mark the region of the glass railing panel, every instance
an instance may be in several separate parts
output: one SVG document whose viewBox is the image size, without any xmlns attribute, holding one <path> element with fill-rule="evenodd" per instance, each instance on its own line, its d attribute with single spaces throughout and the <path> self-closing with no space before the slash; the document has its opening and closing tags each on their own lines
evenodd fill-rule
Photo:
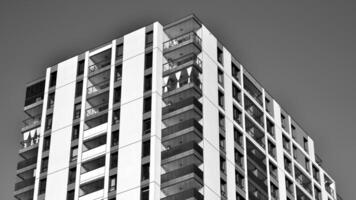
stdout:
<svg viewBox="0 0 356 200">
<path fill-rule="evenodd" d="M 189 32 L 189 33 L 179 36 L 168 41 L 163 44 L 163 49 L 166 50 L 180 45 L 186 42 L 191 40 L 193 42 L 201 46 L 201 40 L 199 36 L 194 32 Z"/>
</svg>

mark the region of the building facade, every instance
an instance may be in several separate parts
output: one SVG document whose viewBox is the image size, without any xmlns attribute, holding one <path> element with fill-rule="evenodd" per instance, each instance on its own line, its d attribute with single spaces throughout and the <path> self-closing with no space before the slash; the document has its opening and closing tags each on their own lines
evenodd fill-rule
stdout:
<svg viewBox="0 0 356 200">
<path fill-rule="evenodd" d="M 315 153 L 314 142 L 287 113 L 245 69 L 198 19 L 193 15 L 164 26 L 157 22 L 137 30 L 94 49 L 68 59 L 54 66 L 47 68 L 45 77 L 27 85 L 24 111 L 29 118 L 25 120 L 22 130 L 23 138 L 17 170 L 14 197 L 19 200 L 92 200 L 96 199 L 141 200 L 218 200 L 337 200 L 334 180 L 322 168 L 321 161 Z"/>
</svg>

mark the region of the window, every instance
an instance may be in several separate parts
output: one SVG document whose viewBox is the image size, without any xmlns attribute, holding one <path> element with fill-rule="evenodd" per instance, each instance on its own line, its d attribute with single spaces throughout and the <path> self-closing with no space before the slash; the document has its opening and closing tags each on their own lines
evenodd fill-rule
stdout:
<svg viewBox="0 0 356 200">
<path fill-rule="evenodd" d="M 233 78 L 238 82 L 239 82 L 240 78 L 240 70 L 235 63 L 232 62 L 231 65 L 232 69 L 231 73 Z"/>
<path fill-rule="evenodd" d="M 218 69 L 218 82 L 223 88 L 224 86 L 224 72 L 222 70 Z"/>
<path fill-rule="evenodd" d="M 286 177 L 285 180 L 286 184 L 286 188 L 287 192 L 291 194 L 293 197 L 294 190 L 293 181 Z"/>
<path fill-rule="evenodd" d="M 143 132 L 142 130 L 143 135 L 149 134 L 151 131 L 151 118 L 143 120 Z"/>
<path fill-rule="evenodd" d="M 46 189 L 46 179 L 41 179 L 39 183 L 39 195 L 42 194 L 44 194 Z"/>
<path fill-rule="evenodd" d="M 241 91 L 233 82 L 232 86 L 232 90 L 233 100 L 234 98 L 237 102 L 241 103 Z"/>
<path fill-rule="evenodd" d="M 67 192 L 67 196 L 66 200 L 74 200 L 74 196 L 75 194 L 74 190 L 71 190 Z"/>
<path fill-rule="evenodd" d="M 242 113 L 234 104 L 233 109 L 233 118 L 235 122 L 241 125 L 242 123 Z"/>
<path fill-rule="evenodd" d="M 76 146 L 74 147 L 72 147 L 71 150 L 71 154 L 70 161 L 76 161 L 77 159 L 78 151 L 78 147 Z"/>
<path fill-rule="evenodd" d="M 236 200 L 245 200 L 243 196 L 237 193 L 236 194 Z"/>
<path fill-rule="evenodd" d="M 123 55 L 123 44 L 120 44 L 116 46 L 116 60 L 122 59 Z"/>
<path fill-rule="evenodd" d="M 83 82 L 84 81 L 80 81 L 76 83 L 75 98 L 82 96 Z"/>
<path fill-rule="evenodd" d="M 220 151 L 226 152 L 225 151 L 225 137 L 221 135 L 219 135 L 219 143 Z"/>
<path fill-rule="evenodd" d="M 83 74 L 84 72 L 84 60 L 82 60 L 78 62 L 77 72 L 77 76 L 79 76 Z"/>
<path fill-rule="evenodd" d="M 112 132 L 111 145 L 112 147 L 118 145 L 119 139 L 119 130 Z"/>
<path fill-rule="evenodd" d="M 153 56 L 152 52 L 148 52 L 150 53 L 146 53 L 145 56 L 145 69 L 150 69 L 152 67 L 153 57 Z"/>
<path fill-rule="evenodd" d="M 121 80 L 122 76 L 122 65 L 121 64 L 115 67 L 115 81 L 117 81 Z"/>
<path fill-rule="evenodd" d="M 46 172 L 47 172 L 48 168 L 48 157 L 44 158 L 43 158 L 41 162 L 41 173 Z"/>
<path fill-rule="evenodd" d="M 226 174 L 226 161 L 224 157 L 220 156 L 220 171 L 225 174 Z"/>
<path fill-rule="evenodd" d="M 269 162 L 269 168 L 271 177 L 276 178 L 274 179 L 278 180 L 277 174 L 278 174 L 277 166 L 275 165 L 271 162 Z"/>
<path fill-rule="evenodd" d="M 275 137 L 275 126 L 273 122 L 269 119 L 267 117 L 266 121 L 267 125 L 267 132 L 273 137 Z"/>
<path fill-rule="evenodd" d="M 308 138 L 304 137 L 303 140 L 303 146 L 305 151 L 308 152 Z"/>
<path fill-rule="evenodd" d="M 147 186 L 142 188 L 141 189 L 141 200 L 149 200 L 149 187 Z"/>
<path fill-rule="evenodd" d="M 144 113 L 151 111 L 151 97 L 147 97 L 145 98 L 143 104 L 144 102 L 144 109 L 143 107 Z"/>
<path fill-rule="evenodd" d="M 46 151 L 50 149 L 50 142 L 51 136 L 49 136 L 51 135 L 47 136 L 44 138 L 43 147 L 43 151 Z"/>
<path fill-rule="evenodd" d="M 74 168 L 69 169 L 68 182 L 68 184 L 74 183 L 76 178 L 76 167 L 72 167 Z"/>
<path fill-rule="evenodd" d="M 270 188 L 271 192 L 270 190 L 271 195 L 274 199 L 278 199 L 279 191 L 278 192 L 278 187 L 272 183 L 270 184 Z"/>
<path fill-rule="evenodd" d="M 244 177 L 240 172 L 236 171 L 235 172 L 235 180 L 236 184 L 239 188 L 243 190 L 244 188 Z"/>
<path fill-rule="evenodd" d="M 223 92 L 219 90 L 218 93 L 218 103 L 221 108 L 224 108 L 224 93 Z"/>
<path fill-rule="evenodd" d="M 153 44 L 153 31 L 150 31 L 146 33 L 146 48 L 152 46 Z"/>
<path fill-rule="evenodd" d="M 226 198 L 227 196 L 227 194 L 226 181 L 222 179 L 220 179 L 221 194 L 221 196 L 222 196 Z"/>
<path fill-rule="evenodd" d="M 238 128 L 234 127 L 234 141 L 240 145 L 241 147 L 243 143 L 243 135 L 242 133 Z"/>
<path fill-rule="evenodd" d="M 152 75 L 150 74 L 151 75 L 146 75 L 144 78 L 144 92 L 146 92 L 152 90 Z"/>
<path fill-rule="evenodd" d="M 111 153 L 110 158 L 110 169 L 113 169 L 117 167 L 118 161 L 118 152 L 114 152 L 116 153 Z"/>
<path fill-rule="evenodd" d="M 109 192 L 116 190 L 116 187 L 117 179 L 116 175 L 112 175 L 111 177 L 110 175 L 109 182 Z"/>
<path fill-rule="evenodd" d="M 56 70 L 54 73 L 53 71 L 50 75 L 50 80 L 49 87 L 52 87 L 56 85 L 57 74 Z"/>
<path fill-rule="evenodd" d="M 291 150 L 290 146 L 290 142 L 289 138 L 287 138 L 284 134 L 282 139 L 283 141 L 283 146 L 285 150 L 289 153 L 291 153 L 290 150 Z"/>
<path fill-rule="evenodd" d="M 148 140 L 142 143 L 142 157 L 145 157 L 150 155 L 150 140 Z"/>
<path fill-rule="evenodd" d="M 52 127 L 52 114 L 49 114 L 48 116 L 47 114 L 45 126 L 45 131 L 50 130 Z"/>
<path fill-rule="evenodd" d="M 276 158 L 276 147 L 274 143 L 269 140 L 268 141 L 268 149 L 269 155 L 273 157 L 275 160 Z"/>
<path fill-rule="evenodd" d="M 241 153 L 236 149 L 234 150 L 235 158 L 235 163 L 242 168 L 243 168 L 243 154 Z"/>
<path fill-rule="evenodd" d="M 313 172 L 313 176 L 316 181 L 320 183 L 320 172 L 318 168 L 317 168 L 314 164 L 312 168 Z"/>
<path fill-rule="evenodd" d="M 48 109 L 53 108 L 54 104 L 55 97 L 55 93 L 54 92 L 48 95 L 48 103 L 47 107 Z"/>
<path fill-rule="evenodd" d="M 315 198 L 315 200 L 321 200 L 322 198 L 321 194 L 321 190 L 315 186 L 314 187 L 315 196 L 314 194 Z"/>
<path fill-rule="evenodd" d="M 223 53 L 222 49 L 218 47 L 217 50 L 217 59 L 220 64 L 223 65 Z"/>
<path fill-rule="evenodd" d="M 119 88 L 115 88 L 114 91 L 114 104 L 120 102 L 121 100 L 121 87 L 117 87 Z"/>
<path fill-rule="evenodd" d="M 285 156 L 284 157 L 284 164 L 285 170 L 291 174 L 292 174 L 292 163 L 290 159 Z"/>
<path fill-rule="evenodd" d="M 141 178 L 142 181 L 149 179 L 149 170 L 150 166 L 149 163 L 144 164 L 142 165 Z"/>
<path fill-rule="evenodd" d="M 79 137 L 80 126 L 78 123 L 76 126 L 75 124 L 72 128 L 72 140 L 78 139 Z"/>
<path fill-rule="evenodd" d="M 219 111 L 219 128 L 223 130 L 225 130 L 225 116 L 221 113 Z"/>
<path fill-rule="evenodd" d="M 75 103 L 74 110 L 74 118 L 73 116 L 74 120 L 76 119 L 79 119 L 81 115 L 81 103 L 77 103 L 76 105 Z"/>
<path fill-rule="evenodd" d="M 120 121 L 120 109 L 117 109 L 113 111 L 112 122 L 113 125 L 118 124 Z"/>
<path fill-rule="evenodd" d="M 287 124 L 287 120 L 285 115 L 281 114 L 281 122 L 282 128 L 286 130 L 287 131 L 288 131 L 287 127 L 288 125 Z"/>
</svg>

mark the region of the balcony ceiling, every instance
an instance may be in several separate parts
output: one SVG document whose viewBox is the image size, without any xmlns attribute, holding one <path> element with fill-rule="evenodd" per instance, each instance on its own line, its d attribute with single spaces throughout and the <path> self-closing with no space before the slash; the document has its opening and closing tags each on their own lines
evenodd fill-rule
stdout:
<svg viewBox="0 0 356 200">
<path fill-rule="evenodd" d="M 169 38 L 174 38 L 176 37 L 192 31 L 194 31 L 200 28 L 201 26 L 201 24 L 197 18 L 193 15 L 187 17 L 172 23 L 164 27 L 164 31 L 165 31 Z"/>
</svg>

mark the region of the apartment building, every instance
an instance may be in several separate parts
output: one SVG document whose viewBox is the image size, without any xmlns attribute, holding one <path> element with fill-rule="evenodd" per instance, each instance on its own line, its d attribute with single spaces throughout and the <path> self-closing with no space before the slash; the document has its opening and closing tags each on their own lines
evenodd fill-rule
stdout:
<svg viewBox="0 0 356 200">
<path fill-rule="evenodd" d="M 21 131 L 23 138 L 19 152 L 14 197 L 18 200 L 91 200 L 97 199 L 120 200 L 300 200 L 336 200 L 335 180 L 322 168 L 321 159 L 317 156 L 313 141 L 294 120 L 245 69 L 201 22 L 196 16 L 192 15 L 164 26 L 157 22 L 139 29 L 46 69 L 45 77 L 27 84 L 24 112 L 28 116 Z"/>
</svg>

